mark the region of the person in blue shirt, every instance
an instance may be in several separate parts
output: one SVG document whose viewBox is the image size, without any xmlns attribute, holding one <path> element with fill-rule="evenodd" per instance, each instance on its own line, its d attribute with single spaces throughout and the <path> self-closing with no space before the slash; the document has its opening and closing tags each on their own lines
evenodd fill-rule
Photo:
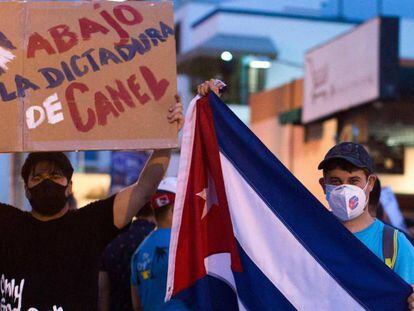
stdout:
<svg viewBox="0 0 414 311">
<path fill-rule="evenodd" d="M 336 145 L 328 151 L 323 161 L 319 164 L 318 169 L 323 170 L 323 176 L 319 181 L 324 190 L 329 206 L 333 213 L 343 224 L 347 229 L 395 272 L 409 284 L 414 284 L 414 248 L 402 232 L 396 231 L 391 228 L 391 237 L 397 242 L 393 246 L 394 255 L 390 258 L 384 256 L 383 241 L 384 230 L 389 230 L 380 220 L 373 218 L 369 212 L 368 205 L 369 198 L 377 179 L 373 169 L 373 162 L 371 157 L 362 145 L 350 142 L 344 142 Z M 408 298 L 409 310 L 414 310 L 414 294 Z"/>
<path fill-rule="evenodd" d="M 151 205 L 153 209 L 157 227 L 149 235 L 138 248 L 134 254 L 131 261 L 131 294 L 134 311 L 141 310 L 147 311 L 158 310 L 188 310 L 181 301 L 175 300 L 164 303 L 166 292 L 170 238 L 176 187 L 176 178 L 168 177 L 161 182 L 156 194 L 151 198 Z"/>
<path fill-rule="evenodd" d="M 369 197 L 377 178 L 373 169 L 373 160 L 366 150 L 362 145 L 350 142 L 345 142 L 336 145 L 328 151 L 323 161 L 319 164 L 318 169 L 323 170 L 323 176 L 319 181 L 324 191 L 332 213 L 341 221 L 346 228 L 378 257 L 395 271 L 403 279 L 414 287 L 414 248 L 402 232 L 395 231 L 397 246 L 394 259 L 384 258 L 382 243 L 384 229 L 388 231 L 383 223 L 370 215 L 368 207 Z M 212 79 L 199 85 L 197 91 L 200 96 L 205 96 L 211 91 L 220 96 L 225 83 Z M 407 299 L 409 310 L 414 310 L 414 292 Z"/>
</svg>

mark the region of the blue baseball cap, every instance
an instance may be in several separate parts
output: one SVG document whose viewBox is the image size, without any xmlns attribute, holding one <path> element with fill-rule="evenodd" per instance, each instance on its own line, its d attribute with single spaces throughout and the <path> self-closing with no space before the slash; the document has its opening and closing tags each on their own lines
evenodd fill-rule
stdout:
<svg viewBox="0 0 414 311">
<path fill-rule="evenodd" d="M 342 159 L 354 165 L 359 168 L 363 169 L 367 169 L 371 173 L 373 173 L 373 161 L 371 157 L 363 145 L 357 143 L 349 142 L 343 142 L 336 145 L 329 150 L 325 156 L 323 161 L 318 165 L 318 170 L 324 169 L 328 162 L 334 159 Z"/>
</svg>

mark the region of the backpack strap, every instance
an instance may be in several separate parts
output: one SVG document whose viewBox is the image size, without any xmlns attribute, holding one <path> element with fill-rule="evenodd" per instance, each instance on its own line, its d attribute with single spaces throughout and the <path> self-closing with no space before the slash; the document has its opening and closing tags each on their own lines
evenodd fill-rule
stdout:
<svg viewBox="0 0 414 311">
<path fill-rule="evenodd" d="M 398 250 L 398 230 L 386 224 L 384 224 L 382 242 L 382 247 L 385 264 L 391 269 L 395 269 L 394 268 L 396 262 L 396 258 Z"/>
</svg>

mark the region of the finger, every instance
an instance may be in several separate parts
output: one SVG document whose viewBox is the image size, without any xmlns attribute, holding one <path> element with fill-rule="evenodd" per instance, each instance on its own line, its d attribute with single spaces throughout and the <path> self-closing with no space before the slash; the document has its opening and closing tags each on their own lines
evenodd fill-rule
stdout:
<svg viewBox="0 0 414 311">
<path fill-rule="evenodd" d="M 220 81 L 215 79 L 211 79 L 209 82 L 209 86 L 212 91 L 217 95 L 219 95 L 220 85 Z"/>
<path fill-rule="evenodd" d="M 178 110 L 183 111 L 183 105 L 181 103 L 177 103 L 169 107 L 169 112 L 172 113 Z"/>
<path fill-rule="evenodd" d="M 178 126 L 179 131 L 183 126 L 184 122 L 184 118 L 180 118 L 176 119 L 170 120 L 169 121 L 168 120 L 169 124 L 177 124 Z"/>
<path fill-rule="evenodd" d="M 169 123 L 170 122 L 174 122 L 180 120 L 178 119 L 183 119 L 183 114 L 179 112 L 175 113 L 171 115 L 168 116 Z"/>
<path fill-rule="evenodd" d="M 174 95 L 174 96 L 176 103 L 181 103 L 181 97 L 177 94 Z"/>
<path fill-rule="evenodd" d="M 176 106 L 178 107 L 174 107 L 173 109 L 169 114 L 169 115 L 173 115 L 174 114 L 179 113 L 183 114 L 183 107 L 181 106 Z"/>
<path fill-rule="evenodd" d="M 210 85 L 207 83 L 206 82 L 203 86 L 203 90 L 206 94 L 209 90 L 210 88 Z"/>
<path fill-rule="evenodd" d="M 184 115 L 182 111 L 176 110 L 178 111 L 175 111 L 171 113 L 168 114 L 167 119 L 170 120 L 174 119 L 177 115 L 178 116 L 184 117 Z"/>
<path fill-rule="evenodd" d="M 170 107 L 168 115 L 171 115 L 177 113 L 183 113 L 184 110 L 182 105 L 178 105 Z"/>
<path fill-rule="evenodd" d="M 205 92 L 204 88 L 205 90 L 204 84 L 202 84 L 198 86 L 198 94 L 202 96 L 206 95 L 205 94 Z"/>
</svg>

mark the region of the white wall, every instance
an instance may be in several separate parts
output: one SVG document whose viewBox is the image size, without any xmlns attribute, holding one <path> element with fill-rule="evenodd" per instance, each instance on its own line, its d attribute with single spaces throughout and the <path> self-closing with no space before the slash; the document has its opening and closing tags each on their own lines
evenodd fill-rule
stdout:
<svg viewBox="0 0 414 311">
<path fill-rule="evenodd" d="M 180 50 L 182 54 L 194 48 L 194 35 L 193 31 L 192 24 L 210 12 L 213 11 L 216 6 L 213 4 L 190 3 L 175 11 L 174 15 L 175 23 L 180 23 L 181 27 L 181 43 Z"/>
<path fill-rule="evenodd" d="M 229 35 L 230 34 L 251 36 L 266 37 L 270 38 L 273 42 L 278 52 L 278 59 L 285 61 L 289 61 L 299 63 L 303 63 L 304 59 L 304 53 L 315 45 L 323 43 L 344 32 L 352 28 L 353 24 L 345 24 L 299 19 L 276 17 L 256 16 L 242 15 L 227 13 L 222 13 L 217 15 L 195 29 L 196 36 L 202 36 L 204 26 L 211 28 L 218 24 L 218 32 Z"/>
</svg>

